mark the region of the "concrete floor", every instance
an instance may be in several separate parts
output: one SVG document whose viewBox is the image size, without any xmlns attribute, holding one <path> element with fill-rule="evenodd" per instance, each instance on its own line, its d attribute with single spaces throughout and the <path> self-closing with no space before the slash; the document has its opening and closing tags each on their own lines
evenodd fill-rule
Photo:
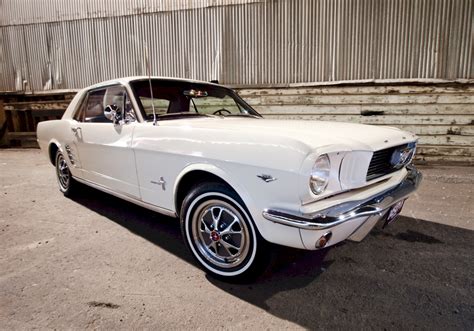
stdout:
<svg viewBox="0 0 474 331">
<path fill-rule="evenodd" d="M 473 168 L 451 167 L 422 168 L 425 179 L 418 193 L 407 202 L 402 216 L 386 230 L 375 229 L 361 244 L 347 243 L 321 252 L 307 252 L 289 249 L 276 249 L 274 265 L 253 284 L 233 285 L 220 282 L 209 277 L 196 266 L 181 240 L 178 222 L 91 189 L 85 189 L 82 195 L 73 199 L 64 198 L 57 189 L 53 168 L 38 150 L 0 150 L 0 329 L 65 329 L 104 328 L 125 329 L 136 328 L 197 329 L 258 329 L 382 328 L 461 329 L 472 330 L 474 326 L 474 253 Z"/>
<path fill-rule="evenodd" d="M 420 189 L 406 202 L 402 214 L 409 217 L 467 229 L 474 230 L 474 167 L 457 167 L 441 166 L 431 167 L 425 166 L 419 168 L 422 172 L 424 176 Z"/>
</svg>

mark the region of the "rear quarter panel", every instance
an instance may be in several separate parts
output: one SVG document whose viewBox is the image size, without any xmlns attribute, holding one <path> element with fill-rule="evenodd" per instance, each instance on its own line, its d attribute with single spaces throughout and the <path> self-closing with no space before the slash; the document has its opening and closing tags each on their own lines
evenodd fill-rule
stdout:
<svg viewBox="0 0 474 331">
<path fill-rule="evenodd" d="M 59 149 L 64 153 L 64 145 L 68 143 L 72 143 L 73 137 L 72 138 L 71 125 L 72 117 L 78 104 L 79 104 L 83 97 L 86 91 L 85 89 L 78 92 L 74 97 L 63 115 L 61 120 L 51 120 L 38 123 L 37 130 L 37 141 L 43 153 L 49 158 L 49 149 L 52 144 L 56 144 Z M 69 167 L 74 176 L 78 176 L 78 172 L 75 167 Z"/>
<path fill-rule="evenodd" d="M 50 149 L 53 144 L 57 146 L 60 151 L 64 154 L 66 143 L 71 146 L 72 153 L 74 153 L 76 162 L 73 166 L 68 157 L 66 157 L 70 170 L 73 176 L 80 177 L 80 165 L 79 158 L 75 149 L 73 140 L 74 138 L 71 129 L 71 120 L 62 119 L 60 120 L 55 120 L 40 122 L 37 128 L 37 140 L 43 154 L 49 159 L 50 157 Z"/>
</svg>

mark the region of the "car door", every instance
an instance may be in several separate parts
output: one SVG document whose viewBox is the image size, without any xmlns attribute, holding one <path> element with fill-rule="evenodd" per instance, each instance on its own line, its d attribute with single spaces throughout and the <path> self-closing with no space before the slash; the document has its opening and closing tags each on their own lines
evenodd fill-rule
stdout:
<svg viewBox="0 0 474 331">
<path fill-rule="evenodd" d="M 82 175 L 84 179 L 116 192 L 136 198 L 140 198 L 137 176 L 135 166 L 135 159 L 134 152 L 131 146 L 134 130 L 137 124 L 131 104 L 125 88 L 119 84 L 92 90 L 88 94 L 82 113 L 77 119 L 77 127 L 72 128 L 75 133 L 75 140 L 82 168 Z M 107 106 L 113 106 L 120 118 L 116 121 L 107 118 L 103 113 Z"/>
</svg>

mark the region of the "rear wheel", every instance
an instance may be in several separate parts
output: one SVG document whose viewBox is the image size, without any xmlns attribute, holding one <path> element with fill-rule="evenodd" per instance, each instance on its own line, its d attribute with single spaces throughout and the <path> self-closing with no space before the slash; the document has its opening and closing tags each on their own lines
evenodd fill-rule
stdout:
<svg viewBox="0 0 474 331">
<path fill-rule="evenodd" d="M 181 228 L 185 242 L 198 262 L 206 271 L 219 278 L 231 281 L 239 281 L 251 279 L 259 274 L 265 268 L 266 243 L 256 229 L 243 203 L 236 193 L 225 185 L 218 183 L 208 183 L 194 187 L 188 194 L 183 202 L 181 210 Z"/>
<path fill-rule="evenodd" d="M 63 154 L 58 150 L 56 154 L 56 159 L 55 163 L 56 171 L 56 175 L 60 191 L 66 196 L 70 195 L 76 190 L 77 182 L 73 179 L 66 160 Z"/>
</svg>

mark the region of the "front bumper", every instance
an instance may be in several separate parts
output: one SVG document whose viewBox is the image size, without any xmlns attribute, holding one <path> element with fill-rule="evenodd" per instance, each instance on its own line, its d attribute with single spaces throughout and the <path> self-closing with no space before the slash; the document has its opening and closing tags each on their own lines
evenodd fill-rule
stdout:
<svg viewBox="0 0 474 331">
<path fill-rule="evenodd" d="M 395 186 L 362 200 L 352 201 L 345 202 L 311 214 L 306 214 L 283 211 L 284 210 L 268 209 L 264 210 L 262 214 L 265 219 L 280 224 L 305 230 L 326 230 L 331 229 L 355 219 L 371 220 L 373 224 L 385 215 L 389 208 L 398 202 L 405 199 L 417 189 L 421 181 L 422 177 L 421 173 L 413 166 L 407 166 L 407 174 L 403 180 Z"/>
</svg>

